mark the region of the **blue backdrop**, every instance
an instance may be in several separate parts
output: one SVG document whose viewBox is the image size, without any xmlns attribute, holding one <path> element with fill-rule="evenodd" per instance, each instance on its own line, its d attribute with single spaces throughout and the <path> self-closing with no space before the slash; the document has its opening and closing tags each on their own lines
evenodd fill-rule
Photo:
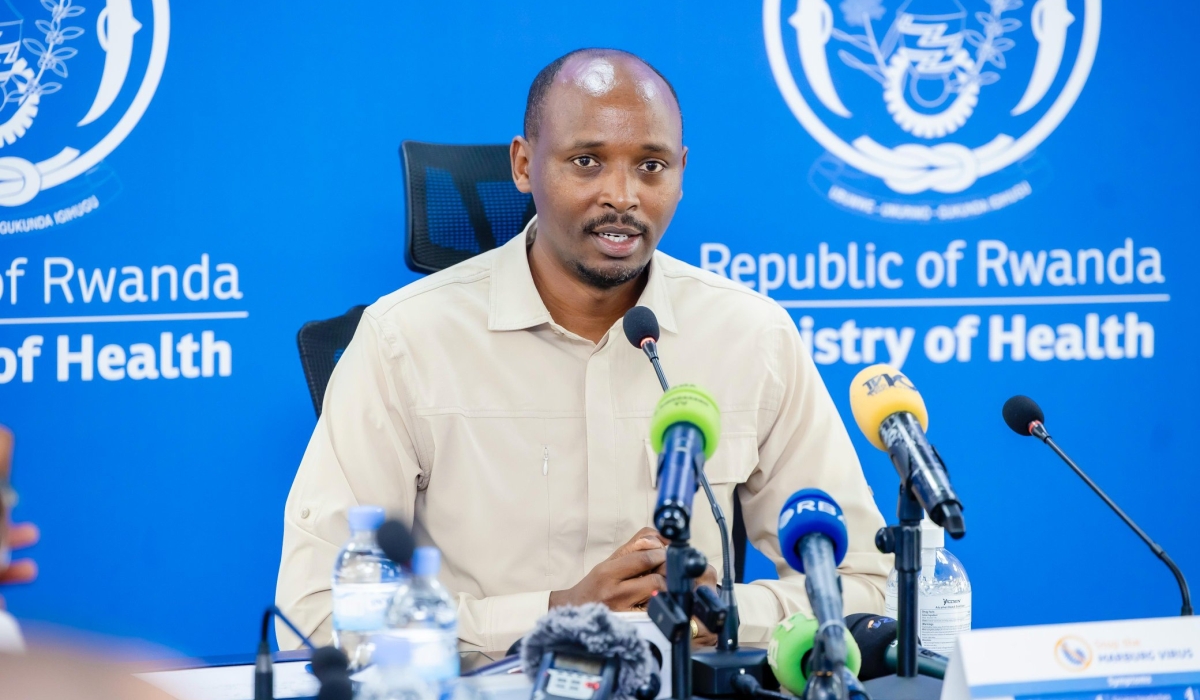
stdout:
<svg viewBox="0 0 1200 700">
<path fill-rule="evenodd" d="M 976 627 L 1165 615 L 1178 612 L 1174 582 L 1141 543 L 1046 450 L 1009 432 L 998 415 L 1005 397 L 1022 391 L 1040 398 L 1056 438 L 1199 580 L 1188 401 L 1200 388 L 1196 375 L 1177 368 L 1197 342 L 1197 283 L 1187 262 L 1196 254 L 1197 79 L 1185 62 L 1200 12 L 1194 3 L 1103 3 L 1099 0 L 770 0 L 762 5 L 723 2 L 495 3 L 290 3 L 286 9 L 255 3 L 130 0 L 97 0 L 6 0 L 1 6 L 0 273 L 0 408 L 0 419 L 18 434 L 14 482 L 22 497 L 16 516 L 42 526 L 37 584 L 2 592 L 17 616 L 152 640 L 195 655 L 251 650 L 257 615 L 273 597 L 285 497 L 314 421 L 294 342 L 303 322 L 337 315 L 414 280 L 402 256 L 404 209 L 397 148 L 401 140 L 503 144 L 519 131 L 527 86 L 539 68 L 567 50 L 590 45 L 620 47 L 643 55 L 675 82 L 691 151 L 683 201 L 662 249 L 763 289 L 791 309 L 846 420 L 848 381 L 867 362 L 897 360 L 926 396 L 931 430 L 967 506 L 970 535 L 952 546 L 973 577 Z M 896 476 L 850 424 L 863 464 L 884 515 L 894 519 Z"/>
</svg>

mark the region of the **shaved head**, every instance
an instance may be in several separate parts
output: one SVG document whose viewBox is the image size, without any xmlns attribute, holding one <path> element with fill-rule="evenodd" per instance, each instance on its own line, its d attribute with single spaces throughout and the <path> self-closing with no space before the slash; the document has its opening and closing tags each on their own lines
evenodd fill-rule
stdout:
<svg viewBox="0 0 1200 700">
<path fill-rule="evenodd" d="M 516 188 L 532 194 L 538 217 L 528 253 L 535 283 L 545 299 L 564 292 L 580 303 L 611 303 L 617 318 L 633 304 L 647 280 L 646 269 L 682 195 L 682 177 L 688 154 L 682 140 L 682 118 L 674 91 L 664 77 L 639 58 L 623 51 L 588 49 L 570 53 L 542 70 L 530 91 L 524 136 L 515 136 L 509 151 Z"/>
<path fill-rule="evenodd" d="M 648 62 L 632 53 L 616 49 L 594 48 L 576 49 L 556 59 L 541 70 L 535 78 L 529 89 L 523 125 L 525 138 L 532 139 L 537 137 L 545 109 L 547 95 L 555 82 L 570 82 L 594 96 L 599 96 L 615 86 L 616 76 L 614 60 L 638 64 L 645 69 L 644 80 L 639 81 L 638 88 L 646 99 L 654 99 L 659 89 L 664 88 L 670 94 L 682 125 L 682 116 L 677 95 L 671 82 Z M 564 68 L 569 63 L 567 70 L 568 75 L 563 76 Z M 572 59 L 600 59 L 581 61 Z"/>
</svg>

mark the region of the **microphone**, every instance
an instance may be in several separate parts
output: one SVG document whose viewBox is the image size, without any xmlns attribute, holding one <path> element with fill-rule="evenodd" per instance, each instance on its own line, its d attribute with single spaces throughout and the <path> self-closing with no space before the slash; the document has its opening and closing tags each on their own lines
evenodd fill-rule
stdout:
<svg viewBox="0 0 1200 700">
<path fill-rule="evenodd" d="M 268 640 L 269 624 L 272 616 L 276 616 L 292 631 L 311 652 L 310 662 L 312 673 L 319 682 L 319 690 L 315 700 L 352 700 L 353 688 L 350 678 L 349 661 L 343 652 L 332 646 L 316 648 L 304 633 L 276 606 L 272 605 L 265 610 L 262 619 L 259 645 L 256 654 L 254 674 L 254 700 L 273 700 L 273 668 Z"/>
<path fill-rule="evenodd" d="M 658 471 L 659 494 L 654 511 L 654 524 L 663 536 L 672 540 L 688 540 L 692 504 L 697 485 L 697 475 L 702 473 L 704 464 L 716 450 L 720 433 L 720 413 L 714 398 L 698 386 L 684 384 L 668 389 L 660 399 L 651 418 L 650 435 L 652 449 L 660 455 Z"/>
<path fill-rule="evenodd" d="M 692 690 L 696 695 L 711 696 L 726 695 L 733 691 L 732 682 L 743 676 L 752 676 L 757 681 L 762 672 L 763 652 L 759 650 L 738 650 L 738 629 L 742 623 L 738 614 L 737 600 L 733 595 L 733 558 L 730 554 L 730 533 L 726 524 L 725 515 L 702 468 L 696 470 L 696 479 L 703 489 L 721 537 L 721 583 L 719 596 L 725 610 L 725 620 L 716 636 L 716 652 L 700 652 L 692 656 L 691 674 Z M 659 320 L 647 306 L 635 306 L 626 313 L 622 324 L 631 345 L 642 349 L 650 360 L 663 391 L 671 391 L 659 360 L 658 342 L 659 336 Z M 719 422 L 714 429 L 714 441 L 721 431 Z M 683 491 L 695 496 L 695 485 Z M 665 483 L 660 474 L 659 483 L 661 500 L 661 486 Z M 721 412 L 715 410 L 715 401 L 713 407 L 718 420 Z"/>
<path fill-rule="evenodd" d="M 893 618 L 865 613 L 856 613 L 846 617 L 846 625 L 861 651 L 862 665 L 857 675 L 860 680 L 865 682 L 896 673 L 898 665 L 897 621 Z M 943 679 L 948 665 L 948 658 L 922 647 L 917 648 L 918 671 L 921 675 Z"/>
<path fill-rule="evenodd" d="M 313 675 L 320 681 L 320 689 L 315 700 L 351 700 L 353 696 L 353 685 L 349 668 L 349 660 L 343 651 L 330 646 L 319 648 L 313 651 L 310 663 Z"/>
<path fill-rule="evenodd" d="M 408 527 L 397 520 L 389 519 L 382 523 L 376 531 L 376 541 L 386 557 L 397 564 L 406 565 L 411 561 L 415 548 L 415 541 Z"/>
<path fill-rule="evenodd" d="M 918 647 L 917 653 L 918 657 L 918 672 L 922 675 L 937 679 L 944 680 L 949 664 L 949 658 L 923 647 Z M 894 673 L 898 667 L 898 642 L 893 642 L 887 646 L 885 660 L 888 667 Z"/>
<path fill-rule="evenodd" d="M 260 640 L 255 655 L 253 700 L 274 700 L 273 667 L 269 643 L 269 626 L 273 612 L 273 607 L 267 609 L 263 614 L 261 627 Z"/>
<path fill-rule="evenodd" d="M 1003 406 L 1002 413 L 1005 422 L 1012 430 L 1020 435 L 1036 437 L 1050 447 L 1117 515 L 1151 550 L 1169 569 L 1176 579 L 1182 597 L 1181 616 L 1189 616 L 1193 614 L 1189 588 L 1184 575 L 1162 547 L 1155 542 L 1054 442 L 1044 425 L 1044 414 L 1036 402 L 1027 396 L 1016 395 L 1007 400 Z"/>
<path fill-rule="evenodd" d="M 851 408 L 858 427 L 873 445 L 888 453 L 906 488 L 911 489 L 913 495 L 933 522 L 944 528 L 956 540 L 966 535 L 961 503 L 951 486 L 945 466 L 937 452 L 928 441 L 925 432 L 928 422 L 924 401 L 910 380 L 897 370 L 885 364 L 878 364 L 861 370 L 852 381 L 850 392 Z"/>
<path fill-rule="evenodd" d="M 810 677 L 810 667 L 820 625 L 815 618 L 803 612 L 797 612 L 776 625 L 769 642 L 767 659 L 774 676 L 781 686 L 796 696 L 803 695 Z M 845 629 L 843 638 L 845 653 L 843 657 L 845 668 L 861 678 L 864 659 L 854 638 Z"/>
<path fill-rule="evenodd" d="M 704 472 L 700 470 L 697 476 L 700 485 L 704 491 L 720 533 L 722 548 L 722 581 L 720 587 L 720 596 L 727 610 L 726 621 L 722 632 L 718 635 L 717 650 L 723 653 L 737 650 L 740 619 L 734 594 L 734 577 L 727 522 L 723 510 L 717 501 Z M 653 366 L 664 391 L 669 391 L 669 386 L 658 359 L 656 342 L 659 337 L 659 325 L 653 311 L 647 307 L 635 306 L 624 316 L 623 327 L 627 338 L 633 345 L 645 351 Z M 715 679 L 728 664 L 721 662 L 707 654 L 700 654 L 692 660 L 697 669 L 694 680 L 696 693 L 709 695 L 720 692 L 714 688 L 721 683 Z M 741 663 L 746 660 L 739 657 L 735 662 Z"/>
<path fill-rule="evenodd" d="M 635 306 L 627 312 L 623 320 L 623 328 L 626 336 L 632 345 L 643 350 L 651 362 L 664 392 L 670 388 L 660 363 L 656 343 L 660 336 L 660 329 L 656 316 L 652 310 L 644 306 Z"/>
<path fill-rule="evenodd" d="M 842 668 L 846 665 L 848 632 L 844 624 L 841 584 L 837 570 L 848 549 L 848 540 L 843 513 L 832 497 L 821 489 L 804 489 L 792 494 L 781 510 L 778 531 L 781 550 L 785 561 L 797 571 L 805 575 L 805 588 L 818 625 L 808 670 L 809 675 L 820 674 L 827 687 L 822 690 L 809 689 L 819 697 L 826 694 L 844 698 L 846 689 L 840 685 Z"/>
<path fill-rule="evenodd" d="M 653 672 L 657 665 L 646 642 L 638 635 L 635 626 L 616 617 L 602 603 L 591 603 L 580 606 L 564 606 L 553 609 L 541 618 L 530 633 L 525 636 L 520 652 L 524 674 L 534 682 L 533 699 L 573 698 L 577 700 L 601 700 L 605 697 L 652 699 L 658 692 L 649 693 L 659 678 Z"/>
<path fill-rule="evenodd" d="M 854 639 L 861 653 L 862 661 L 858 674 L 859 679 L 865 682 L 894 673 L 894 669 L 888 667 L 886 659 L 888 646 L 897 640 L 897 621 L 893 618 L 867 613 L 856 613 L 846 617 L 845 622 L 848 630 Z"/>
</svg>

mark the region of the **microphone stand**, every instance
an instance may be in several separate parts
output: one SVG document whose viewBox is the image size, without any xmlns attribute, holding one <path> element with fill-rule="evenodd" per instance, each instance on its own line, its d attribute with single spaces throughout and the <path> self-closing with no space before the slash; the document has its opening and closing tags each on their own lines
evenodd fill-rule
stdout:
<svg viewBox="0 0 1200 700">
<path fill-rule="evenodd" d="M 1181 571 L 1161 546 L 1155 542 L 1058 446 L 1040 421 L 1034 421 L 1030 426 L 1030 434 L 1042 441 L 1054 451 L 1093 491 L 1133 531 L 1170 570 L 1177 582 L 1182 597 L 1181 616 L 1193 616 L 1193 609 L 1188 584 Z"/>
<path fill-rule="evenodd" d="M 690 546 L 690 528 L 685 527 L 668 545 L 666 559 L 667 577 L 667 592 L 651 596 L 647 610 L 651 619 L 672 645 L 672 697 L 676 700 L 690 700 L 692 696 L 691 649 L 691 619 L 696 607 L 696 595 L 693 590 L 693 580 L 707 569 L 707 560 L 703 553 Z"/>
<path fill-rule="evenodd" d="M 765 680 L 766 649 L 738 649 L 739 617 L 735 598 L 727 521 L 703 469 L 697 469 L 697 482 L 703 488 L 721 536 L 723 572 L 719 595 L 725 611 L 725 623 L 719 627 L 716 651 L 696 653 L 686 665 L 673 665 L 673 669 L 690 667 L 691 683 L 698 694 L 705 697 L 725 697 L 737 694 L 732 680 L 745 673 L 760 682 Z M 661 365 L 656 342 L 651 338 L 645 338 L 640 345 L 653 367 L 663 391 L 667 391 L 670 386 Z M 670 559 L 673 542 L 668 548 L 668 579 L 670 579 Z M 677 655 L 672 664 L 679 664 Z M 670 636 L 664 628 L 663 632 L 670 640 Z M 690 655 L 690 639 L 688 647 Z"/>
<path fill-rule="evenodd" d="M 698 695 L 706 697 L 725 697 L 737 695 L 734 679 L 742 675 L 751 676 L 757 681 L 775 686 L 774 679 L 767 674 L 766 649 L 738 648 L 738 631 L 740 623 L 733 587 L 732 569 L 726 520 L 703 470 L 699 470 L 698 481 L 707 495 L 722 540 L 723 578 L 720 590 L 720 599 L 727 612 L 723 628 L 719 630 L 716 651 L 701 652 L 693 655 L 692 670 L 694 690 Z"/>
<path fill-rule="evenodd" d="M 942 681 L 918 674 L 919 616 L 919 574 L 921 566 L 921 524 L 924 512 L 913 491 L 909 473 L 904 478 L 899 491 L 897 511 L 899 524 L 880 529 L 876 536 L 876 545 L 880 552 L 894 554 L 898 582 L 897 605 L 898 628 L 897 639 L 897 665 L 896 674 L 873 679 L 862 684 L 875 700 L 936 700 L 941 696 Z M 896 464 L 905 463 L 907 470 L 907 460 L 892 459 Z"/>
</svg>

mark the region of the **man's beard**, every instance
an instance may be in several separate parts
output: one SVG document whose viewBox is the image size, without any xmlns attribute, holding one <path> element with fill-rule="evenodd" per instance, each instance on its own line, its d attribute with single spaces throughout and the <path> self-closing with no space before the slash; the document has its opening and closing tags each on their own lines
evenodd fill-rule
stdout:
<svg viewBox="0 0 1200 700">
<path fill-rule="evenodd" d="M 582 261 L 576 260 L 572 264 L 579 278 L 587 284 L 598 289 L 609 289 L 620 286 L 639 277 L 649 265 L 649 261 L 639 266 L 622 265 L 608 270 L 589 268 Z M 649 232 L 647 226 L 628 213 L 622 214 L 611 213 L 591 219 L 581 227 L 585 235 L 595 235 L 595 228 L 616 223 L 637 229 L 644 239 Z"/>
<path fill-rule="evenodd" d="M 601 270 L 590 268 L 579 261 L 573 261 L 574 267 L 579 279 L 591 286 L 600 289 L 609 289 L 620 286 L 639 277 L 648 266 L 649 262 L 640 266 L 621 266 L 607 270 Z"/>
</svg>

